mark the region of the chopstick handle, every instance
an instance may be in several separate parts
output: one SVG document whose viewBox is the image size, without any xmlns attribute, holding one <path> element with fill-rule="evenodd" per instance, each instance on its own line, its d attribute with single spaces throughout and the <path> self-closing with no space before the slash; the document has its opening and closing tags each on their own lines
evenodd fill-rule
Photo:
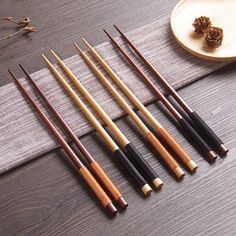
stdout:
<svg viewBox="0 0 236 236">
<path fill-rule="evenodd" d="M 109 191 L 113 198 L 114 198 L 117 202 L 122 195 L 118 190 L 114 185 L 110 179 L 106 174 L 99 164 L 95 161 L 94 160 L 91 164 L 91 166 L 93 170 L 103 184 Z"/>
<path fill-rule="evenodd" d="M 142 176 L 134 166 L 127 158 L 124 154 L 120 149 L 117 149 L 114 153 L 114 157 L 115 157 L 122 163 L 129 173 L 134 178 L 136 182 L 139 186 L 145 195 L 146 195 L 150 194 L 152 190 L 148 184 L 147 183 Z"/>
<path fill-rule="evenodd" d="M 175 140 L 168 132 L 165 128 L 162 127 L 158 129 L 158 133 L 161 137 L 162 139 L 166 141 L 166 142 L 178 156 L 183 162 L 191 171 L 195 171 L 196 170 L 198 166 L 196 164 L 191 158 L 185 151 Z"/>
<path fill-rule="evenodd" d="M 152 132 L 149 132 L 146 136 L 147 139 L 150 143 L 160 155 L 169 167 L 178 178 L 182 178 L 185 175 L 181 168 L 180 168 L 178 164 L 165 148 L 160 142 L 154 135 Z"/>
<path fill-rule="evenodd" d="M 95 179 L 87 168 L 87 167 L 84 166 L 80 168 L 79 171 L 80 174 L 92 190 L 98 198 L 104 207 L 107 207 L 111 202 L 110 198 L 107 195 L 103 190 Z"/>
<path fill-rule="evenodd" d="M 221 151 L 221 153 L 225 155 L 228 151 L 226 148 L 221 148 L 225 146 L 224 145 L 222 141 L 213 131 L 206 123 L 197 113 L 198 112 L 193 111 L 193 112 L 189 114 L 189 115 L 192 120 L 196 125 L 203 133 L 206 137 L 217 149 Z"/>
<path fill-rule="evenodd" d="M 78 169 L 79 172 L 83 178 L 98 198 L 104 207 L 108 208 L 113 214 L 117 211 L 114 207 L 111 200 L 98 183 L 94 178 L 87 168 L 81 162 L 76 155 L 57 130 L 45 114 L 31 96 L 24 88 L 21 83 L 17 80 L 10 70 L 9 71 L 9 72 L 16 83 L 18 87 L 21 91 L 28 99 L 29 100 L 36 111 L 47 126 L 55 138 L 62 147 L 63 149 L 67 154 Z"/>
<path fill-rule="evenodd" d="M 179 123 L 184 130 L 191 136 L 201 149 L 208 158 L 210 161 L 214 161 L 217 157 L 210 147 L 208 145 L 195 130 L 186 120 L 187 119 L 183 118 L 179 120 Z"/>
<path fill-rule="evenodd" d="M 163 184 L 158 175 L 149 164 L 135 147 L 132 143 L 130 143 L 125 146 L 125 149 L 130 156 L 131 156 L 133 163 L 141 169 L 151 180 L 155 186 L 156 188 L 160 188 Z"/>
</svg>

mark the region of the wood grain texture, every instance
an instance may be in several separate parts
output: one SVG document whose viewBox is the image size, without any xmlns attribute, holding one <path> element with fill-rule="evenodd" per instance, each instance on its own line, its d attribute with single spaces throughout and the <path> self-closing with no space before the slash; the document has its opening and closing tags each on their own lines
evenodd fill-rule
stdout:
<svg viewBox="0 0 236 236">
<path fill-rule="evenodd" d="M 0 119 L 0 153 L 3 158 L 0 158 L 0 173 L 10 169 L 46 153 L 59 146 L 52 138 L 50 134 L 41 123 L 38 117 L 18 90 L 14 84 L 8 84 L 0 88 L 0 113 L 4 115 Z M 129 32 L 126 34 L 132 38 L 134 42 L 168 79 L 169 82 L 176 88 L 183 86 L 225 65 L 225 63 L 209 62 L 205 62 L 192 56 L 186 52 L 175 42 L 173 37 L 169 33 L 170 29 L 168 16 L 153 22 Z M 66 121 L 72 128 L 79 137 L 94 130 L 83 115 L 71 100 L 66 92 L 48 69 L 43 69 L 31 74 L 32 78 L 36 81 Z M 123 111 L 108 92 L 89 69 L 81 57 L 77 54 L 64 60 L 65 63 L 80 80 L 112 119 L 116 119 L 124 115 Z M 96 48 L 122 80 L 133 90 L 138 90 L 137 97 L 144 103 L 148 103 L 156 99 L 154 95 L 147 89 L 145 84 L 138 77 L 120 56 L 109 42 L 104 42 L 96 46 Z M 29 91 L 34 94 L 31 88 L 23 78 L 22 82 Z M 169 58 L 174 58 L 174 60 L 169 67 Z M 25 66 L 28 71 L 32 69 Z M 157 47 L 160 50 L 152 50 Z M 74 47 L 75 54 L 77 51 Z M 40 102 L 39 98 L 35 99 Z M 158 81 L 154 81 L 156 85 Z M 116 85 L 116 89 L 120 92 Z M 76 87 L 72 86 L 77 91 Z M 68 137 L 64 137 L 68 140 Z"/>
<path fill-rule="evenodd" d="M 181 90 L 181 94 L 199 113 L 222 139 L 231 150 L 227 158 L 220 159 L 212 166 L 205 162 L 199 154 L 189 145 L 172 124 L 172 119 L 168 120 L 163 113 L 165 109 L 157 103 L 152 104 L 148 107 L 160 120 L 195 160 L 200 167 L 195 175 L 187 175 L 184 181 L 177 183 L 163 168 L 137 131 L 127 117 L 115 122 L 135 144 L 160 175 L 166 184 L 161 191 L 146 199 L 136 190 L 134 183 L 117 163 L 111 161 L 111 153 L 106 149 L 96 133 L 91 133 L 83 137 L 82 141 L 94 156 L 99 161 L 130 204 L 127 210 L 120 214 L 114 219 L 109 219 L 97 201 L 93 202 L 94 196 L 86 186 L 71 163 L 67 159 L 64 153 L 58 149 L 14 170 L 8 172 L 0 176 L 0 236 L 19 235 L 70 235 L 154 235 L 167 236 L 171 235 L 236 236 L 236 214 L 235 165 L 236 127 L 235 106 L 236 102 L 235 91 L 235 64 Z M 100 28 L 111 26 L 111 22 L 121 26 L 125 32 L 170 14 L 177 0 L 166 0 L 158 1 L 152 0 L 126 1 L 122 0 L 112 1 L 105 0 L 93 1 L 82 1 L 62 0 L 44 1 L 28 0 L 24 1 L 6 0 L 1 3 L 0 12 L 2 16 L 11 15 L 18 17 L 25 15 L 30 15 L 43 34 L 32 35 L 33 40 L 25 41 L 14 51 L 0 56 L 1 67 L 0 71 L 0 85 L 10 82 L 5 71 L 10 66 L 22 62 L 35 72 L 44 67 L 43 62 L 38 59 L 38 55 L 52 47 L 60 52 L 63 58 L 74 55 L 74 50 L 70 45 L 83 35 L 94 45 L 106 39 Z M 163 62 L 159 63 L 163 69 L 168 66 L 172 77 L 178 76 L 177 72 L 171 73 L 172 66 L 175 62 L 174 56 L 170 66 Z M 1 52 L 15 42 L 10 42 L 6 45 L 1 43 Z M 187 53 L 177 52 L 187 62 Z M 204 66 L 204 62 L 199 61 L 200 68 Z M 1 29 L 8 30 L 5 26 L 0 25 Z"/>
<path fill-rule="evenodd" d="M 171 18 L 171 27 L 174 34 L 177 40 L 180 44 L 182 46 L 191 53 L 195 55 L 204 59 L 212 60 L 225 61 L 236 61 L 236 32 L 235 28 L 232 28 L 230 22 L 235 22 L 236 16 L 234 13 L 236 10 L 236 2 L 229 0 L 213 0 L 209 1 L 201 0 L 196 1 L 194 0 L 181 0 L 178 4 L 173 11 Z M 191 23 L 193 23 L 196 17 L 197 18 L 201 16 L 205 16 L 209 17 L 211 22 L 213 26 L 222 28 L 224 35 L 222 45 L 217 49 L 212 49 L 208 47 L 204 41 L 204 37 L 194 32 L 194 28 Z"/>
<path fill-rule="evenodd" d="M 75 54 L 74 48 L 71 45 L 83 36 L 86 36 L 92 44 L 102 42 L 107 38 L 101 30 L 115 23 L 124 25 L 126 30 L 133 29 L 144 25 L 154 20 L 157 20 L 167 15 L 178 1 L 176 0 L 162 0 L 158 1 L 152 0 L 126 1 L 122 0 L 110 1 L 112 0 L 94 0 L 90 1 L 76 0 L 54 0 L 42 3 L 40 0 L 27 0 L 23 1 L 11 0 L 6 0 L 1 2 L 1 6 L 0 13 L 1 17 L 10 16 L 17 18 L 28 16 L 32 19 L 32 24 L 38 28 L 38 33 L 32 34 L 28 37 L 21 37 L 13 38 L 7 41 L 0 42 L 0 86 L 9 83 L 7 70 L 10 66 L 19 72 L 20 70 L 15 66 L 20 63 L 31 66 L 32 71 L 36 71 L 45 67 L 44 62 L 39 59 L 39 55 L 52 48 L 61 52 L 62 57 L 66 58 Z M 5 23 L 0 22 L 0 33 L 3 35 L 15 31 L 15 28 Z"/>
<path fill-rule="evenodd" d="M 221 158 L 212 165 L 208 164 L 198 153 L 182 136 L 172 124 L 172 120 L 167 119 L 163 112 L 165 109 L 158 103 L 149 104 L 148 108 L 152 111 L 185 148 L 199 165 L 197 173 L 193 175 L 187 174 L 183 181 L 178 182 L 165 171 L 152 152 L 149 145 L 147 146 L 128 118 L 117 120 L 117 124 L 134 143 L 158 173 L 165 183 L 162 190 L 145 199 L 135 189 L 134 183 L 123 170 L 121 175 L 121 167 L 110 160 L 111 153 L 106 151 L 95 132 L 83 137 L 82 141 L 101 164 L 118 187 L 130 205 L 127 210 L 117 215 L 115 219 L 108 218 L 97 201 L 93 201 L 94 197 L 85 185 L 72 165 L 61 151 L 52 152 L 26 165 L 22 166 L 15 171 L 11 171 L 1 176 L 0 181 L 0 198 L 0 228 L 1 236 L 10 235 L 91 235 L 145 235 L 176 236 L 195 235 L 234 236 L 236 232 L 236 191 L 235 187 L 236 179 L 235 173 L 236 169 L 234 158 L 236 154 L 236 123 L 235 107 L 236 96 L 235 91 L 236 83 L 235 78 L 236 68 L 234 64 L 178 91 L 192 107 L 194 107 L 213 129 L 225 142 L 230 151 L 226 158 Z"/>
</svg>

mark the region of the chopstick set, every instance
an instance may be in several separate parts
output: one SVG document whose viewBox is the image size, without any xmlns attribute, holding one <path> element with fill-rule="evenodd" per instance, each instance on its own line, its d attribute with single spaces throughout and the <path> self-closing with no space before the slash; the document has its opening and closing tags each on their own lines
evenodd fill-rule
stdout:
<svg viewBox="0 0 236 236">
<path fill-rule="evenodd" d="M 74 163 L 82 177 L 92 190 L 100 201 L 102 205 L 106 208 L 113 214 L 117 212 L 116 208 L 113 204 L 109 196 L 105 192 L 87 168 L 80 160 L 78 157 L 58 131 L 39 106 L 34 100 L 32 96 L 28 93 L 22 85 L 16 78 L 13 73 L 9 69 L 9 72 L 16 83 L 18 87 L 31 103 L 34 108 L 44 122 L 52 133 L 59 144 L 60 144 L 71 160 Z M 96 168 L 98 173 L 102 180 L 108 179 L 108 185 L 106 185 L 109 189 L 114 195 L 118 194 L 121 199 L 120 203 L 125 206 L 127 204 L 117 189 L 102 169 L 87 152 L 85 156 L 88 155 L 90 161 L 90 165 L 96 164 L 95 170 Z M 57 113 L 54 108 L 52 113 L 57 114 L 57 117 L 61 117 L 59 120 L 62 121 L 62 117 Z M 47 106 L 51 109 L 52 105 Z M 80 150 L 82 145 L 79 141 L 80 145 Z M 46 105 L 50 104 L 48 101 Z M 28 75 L 27 73 L 27 77 L 30 78 Z M 84 151 L 86 149 L 83 147 Z M 45 102 L 45 96 L 44 99 Z"/>
<path fill-rule="evenodd" d="M 140 59 L 148 68 L 152 72 L 155 77 L 163 86 L 182 108 L 184 110 L 194 123 L 201 131 L 204 135 L 205 139 L 209 141 L 222 155 L 225 155 L 228 151 L 224 144 L 220 139 L 198 114 L 197 112 L 192 110 L 190 107 L 184 100 L 177 92 L 167 81 L 151 63 L 138 49 L 129 39 L 118 27 L 114 25 L 116 29 L 120 34 L 124 40 L 133 50 Z M 192 135 L 195 140 L 202 148 L 209 158 L 213 160 L 217 158 L 216 157 L 205 141 L 205 145 L 202 140 L 200 140 L 194 132 L 190 127 L 191 125 L 186 123 L 186 120 L 180 118 L 179 123 Z M 144 80 L 153 90 L 159 99 L 161 99 L 157 88 L 153 85 L 143 76 L 142 77 Z M 120 48 L 115 44 L 116 47 L 124 54 Z"/>
<path fill-rule="evenodd" d="M 171 149 L 190 172 L 195 172 L 198 166 L 193 160 L 169 133 L 140 101 L 134 93 L 114 71 L 105 60 L 83 37 L 82 40 L 92 56 L 106 72 L 106 76 L 75 42 L 74 44 L 81 56 L 88 66 L 94 73 L 96 78 L 100 80 L 105 87 L 131 119 L 144 137 L 151 145 L 157 153 L 157 157 L 162 159 L 166 165 L 178 179 L 183 178 L 185 174 L 177 161 L 167 149 Z M 99 122 L 85 104 L 66 80 L 53 65 L 45 55 L 41 55 L 51 71 L 59 82 L 64 88 L 109 148 L 114 158 L 118 159 L 143 193 L 148 196 L 152 191 L 151 183 L 156 189 L 160 189 L 163 183 L 159 176 L 141 153 L 112 120 L 88 90 L 81 82 L 79 76 L 76 76 L 54 51 L 50 51 L 67 77 L 75 84 L 77 89 L 102 119 L 118 142 L 117 144 Z M 116 213 L 117 209 L 111 200 L 113 200 L 123 208 L 127 207 L 127 203 L 117 188 L 99 164 L 91 155 L 76 135 L 46 96 L 42 90 L 32 78 L 28 72 L 20 64 L 20 66 L 26 77 L 41 98 L 48 109 L 60 123 L 63 129 L 69 136 L 88 164 L 89 169 L 87 168 L 61 135 L 47 116 L 36 102 L 10 70 L 8 71 L 19 89 L 30 102 L 32 106 L 77 168 L 79 173 L 104 207 L 112 214 Z M 190 118 L 192 123 L 185 119 L 174 106 L 160 91 L 144 72 L 134 61 L 116 40 L 105 30 L 104 31 L 111 41 L 114 46 L 122 55 L 131 67 L 133 67 L 138 73 L 139 78 L 144 81 L 173 116 L 181 127 L 185 130 L 189 138 L 194 140 L 195 142 L 205 155 L 206 159 L 212 162 L 217 158 L 216 151 L 224 155 L 229 151 L 220 139 L 198 114 L 190 108 L 177 92 L 142 53 L 138 49 L 126 35 L 116 26 L 114 26 L 121 36 L 125 43 L 129 46 L 144 65 L 151 71 L 153 75 L 164 88 L 177 102 Z M 152 127 L 161 138 L 161 140 L 148 128 L 126 101 L 127 99 L 139 110 L 150 123 Z M 125 99 L 110 82 L 109 79 L 115 82 L 125 95 Z"/>
<path fill-rule="evenodd" d="M 152 190 L 150 186 L 149 186 L 147 182 L 137 170 L 133 164 L 128 159 L 123 152 L 110 136 L 86 106 L 66 81 L 56 69 L 44 55 L 43 56 L 43 57 L 51 70 L 55 76 L 66 90 L 86 117 L 88 120 L 98 132 L 105 141 L 108 146 L 113 154 L 115 158 L 116 158 L 122 163 L 129 173 L 135 180 L 145 195 L 146 195 L 150 194 Z"/>
</svg>

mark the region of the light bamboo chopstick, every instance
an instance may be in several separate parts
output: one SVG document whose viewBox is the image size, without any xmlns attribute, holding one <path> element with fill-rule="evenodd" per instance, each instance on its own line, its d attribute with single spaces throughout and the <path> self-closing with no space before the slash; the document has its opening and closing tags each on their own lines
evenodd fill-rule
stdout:
<svg viewBox="0 0 236 236">
<path fill-rule="evenodd" d="M 52 53 L 61 67 L 68 76 L 75 84 L 84 96 L 93 107 L 98 113 L 103 120 L 108 126 L 120 142 L 125 150 L 132 156 L 131 161 L 133 161 L 136 165 L 140 167 L 151 180 L 155 187 L 159 189 L 163 184 L 163 183 L 157 174 L 143 157 L 126 137 L 116 125 L 97 102 L 87 90 L 78 79 L 66 65 L 52 49 L 51 51 Z"/>
<path fill-rule="evenodd" d="M 150 143 L 160 155 L 167 164 L 169 167 L 178 178 L 182 178 L 184 176 L 184 172 L 183 171 L 178 164 L 174 159 L 159 141 L 155 136 L 146 126 L 142 121 L 130 107 L 126 102 L 115 89 L 107 79 L 96 66 L 82 50 L 76 45 L 82 57 L 87 63 L 111 93 L 122 107 L 132 119 L 139 128 L 142 133 L 144 136 Z"/>
<path fill-rule="evenodd" d="M 30 82 L 43 100 L 48 108 L 50 110 L 60 123 L 68 135 L 69 135 L 73 142 L 86 160 L 87 161 L 94 172 L 110 194 L 119 205 L 124 208 L 128 206 L 127 202 L 125 200 L 117 188 L 113 183 L 109 177 L 107 175 L 101 166 L 94 159 L 88 151 L 80 141 L 79 139 L 70 127 L 65 121 L 52 104 L 41 89 L 37 84 L 32 78 L 28 72 L 24 69 L 22 65 L 20 65 L 21 68 Z"/>
<path fill-rule="evenodd" d="M 67 143 L 54 126 L 45 114 L 31 96 L 25 89 L 22 85 L 16 78 L 10 70 L 8 70 L 10 74 L 16 83 L 16 84 L 21 91 L 27 98 L 36 111 L 47 126 L 58 142 L 62 147 L 72 161 L 78 169 L 80 174 L 95 194 L 105 208 L 106 208 L 113 214 L 117 212 L 117 210 L 110 199 L 101 187 L 87 168 L 88 167 L 84 166 L 77 156 Z"/>
<path fill-rule="evenodd" d="M 43 55 L 42 55 L 48 66 L 55 76 L 63 86 L 83 113 L 88 120 L 98 132 L 105 141 L 109 148 L 112 152 L 114 156 L 115 157 L 122 163 L 129 173 L 135 180 L 145 195 L 149 195 L 150 194 L 152 190 L 150 186 L 147 183 L 142 176 L 133 165 L 127 158 L 122 151 L 113 140 L 106 131 L 92 114 L 70 86 L 56 69 L 47 58 Z"/>
<path fill-rule="evenodd" d="M 163 86 L 173 97 L 179 104 L 182 108 L 189 116 L 195 124 L 202 132 L 206 142 L 205 142 L 204 144 L 204 140 L 200 140 L 198 136 L 196 134 L 193 136 L 195 140 L 199 145 L 203 151 L 207 154 L 207 156 L 213 160 L 216 159 L 216 155 L 212 150 L 207 144 L 208 141 L 215 148 L 219 151 L 224 155 L 226 155 L 228 151 L 223 142 L 197 113 L 197 112 L 192 110 L 190 107 L 171 85 L 160 73 L 151 63 L 131 41 L 118 27 L 114 25 L 114 26 L 119 33 L 120 33 L 122 37 L 129 45 L 137 55 L 143 62 L 152 72 L 153 74 L 156 78 Z M 187 126 L 186 123 L 185 126 Z"/>
<path fill-rule="evenodd" d="M 197 165 L 195 163 L 192 159 L 185 151 L 167 132 L 164 128 L 158 129 L 158 124 L 156 124 L 156 120 L 148 110 L 143 106 L 139 100 L 135 97 L 135 99 L 133 102 L 142 112 L 143 114 L 150 122 L 156 130 L 158 133 L 159 131 L 162 136 L 166 136 L 166 140 L 169 140 L 169 145 L 172 144 L 172 148 L 175 152 L 181 159 L 186 166 L 192 171 L 194 171 L 197 169 Z M 104 31 L 110 39 L 114 46 L 119 49 L 119 50 L 122 54 L 127 60 L 139 73 L 139 74 L 143 80 L 147 82 L 153 88 L 154 85 L 149 79 L 146 75 L 128 55 L 116 41 L 105 29 Z M 181 125 L 181 121 L 180 120 L 184 119 L 180 113 L 176 110 L 163 94 L 156 88 L 155 89 L 155 93 L 157 96 Z M 132 94 L 131 90 L 122 82 L 120 78 L 118 78 L 119 84 L 121 88 L 127 87 L 126 95 Z M 150 116 L 154 118 L 150 119 L 149 118 Z M 131 96 L 130 99 L 132 99 L 133 100 Z"/>
</svg>

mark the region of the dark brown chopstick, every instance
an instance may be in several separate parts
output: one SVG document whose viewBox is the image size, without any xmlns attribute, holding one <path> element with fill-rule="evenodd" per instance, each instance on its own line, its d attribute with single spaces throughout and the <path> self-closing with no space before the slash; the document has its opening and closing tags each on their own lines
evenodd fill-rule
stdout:
<svg viewBox="0 0 236 236">
<path fill-rule="evenodd" d="M 164 129 L 157 128 L 157 127 L 153 121 L 153 118 L 151 119 L 149 114 L 137 104 L 137 107 L 149 121 L 160 135 L 164 137 L 167 140 L 172 140 L 168 142 L 169 145 L 173 150 L 179 157 L 183 162 L 191 171 L 195 171 L 197 169 L 197 165 L 194 163 L 192 159 L 178 143 L 170 137 L 169 138 Z M 146 78 L 146 76 L 139 68 L 123 49 L 120 46 L 111 36 L 105 29 L 104 31 L 111 40 L 112 42 L 121 52 L 132 66 L 137 69 L 140 74 Z M 158 91 L 158 95 L 160 95 L 165 105 L 167 105 L 171 112 L 177 120 L 182 119 L 181 115 L 180 115 L 164 96 Z"/>
<path fill-rule="evenodd" d="M 77 87 L 92 106 L 98 113 L 102 119 L 110 129 L 119 141 L 122 146 L 124 149 L 129 155 L 130 161 L 145 173 L 149 177 L 153 184 L 158 190 L 162 187 L 163 183 L 160 178 L 154 170 L 144 158 L 137 150 L 135 147 L 118 127 L 98 103 L 84 86 L 74 74 L 60 58 L 54 51 L 51 51 L 54 56 L 59 64 L 70 79 L 74 82 Z"/>
<path fill-rule="evenodd" d="M 129 160 L 120 148 L 110 136 L 100 123 L 90 111 L 85 104 L 78 96 L 72 88 L 53 65 L 46 57 L 45 55 L 41 55 L 44 59 L 48 66 L 55 76 L 55 77 L 62 85 L 71 97 L 90 123 L 97 131 L 104 140 L 108 147 L 111 151 L 113 154 L 114 158 L 118 159 L 120 162 L 134 179 L 140 188 L 143 193 L 147 196 L 151 194 L 152 190 L 152 189 L 147 182 L 132 163 Z"/>
<path fill-rule="evenodd" d="M 57 130 L 45 114 L 31 96 L 25 89 L 22 85 L 16 78 L 13 73 L 9 70 L 8 69 L 9 72 L 19 89 L 27 98 L 31 103 L 34 108 L 39 115 L 47 126 L 58 142 L 62 147 L 77 168 L 80 174 L 95 194 L 102 204 L 103 206 L 109 210 L 109 212 L 113 214 L 117 212 L 116 208 L 113 204 L 111 200 L 104 191 L 98 183 L 94 178 L 86 166 L 84 166 L 77 156 Z"/>
<path fill-rule="evenodd" d="M 187 113 L 193 121 L 198 128 L 195 133 L 197 132 L 197 135 L 201 137 L 201 133 L 198 133 L 199 129 L 204 133 L 202 139 L 206 144 L 206 142 L 209 142 L 209 144 L 214 144 L 212 145 L 218 149 L 222 154 L 226 154 L 228 150 L 227 150 L 223 144 L 219 139 L 209 127 L 207 129 L 206 124 L 199 116 L 198 116 L 196 112 L 193 112 L 189 106 L 187 104 L 178 94 L 174 89 L 161 75 L 147 59 L 141 53 L 128 38 L 126 35 L 120 31 L 116 25 L 115 27 L 121 35 L 123 39 L 127 42 L 134 51 L 144 63 L 153 73 L 156 78 L 160 81 L 167 90 Z M 143 78 L 145 82 L 149 85 L 151 89 L 153 89 L 154 93 L 159 97 L 157 90 L 158 90 L 153 83 L 152 83 L 144 78 Z M 181 119 L 182 125 L 183 126 L 185 126 L 185 129 L 189 129 L 189 133 L 191 132 L 186 122 Z M 207 151 L 206 147 L 210 145 L 206 145 L 201 144 L 200 140 L 198 140 L 194 138 L 197 143 L 201 146 L 205 147 L 205 152 Z M 177 116 L 176 112 L 175 111 L 175 115 L 172 110 L 172 115 Z M 168 90 L 167 87 L 167 83 L 168 85 Z M 204 137 L 205 140 L 203 140 Z"/>
<path fill-rule="evenodd" d="M 121 194 L 104 171 L 101 166 L 97 163 L 80 141 L 79 139 L 72 130 L 62 117 L 57 111 L 48 99 L 40 88 L 36 83 L 31 77 L 29 73 L 24 69 L 22 65 L 20 65 L 21 69 L 22 69 L 26 76 L 39 94 L 47 106 L 48 108 L 54 115 L 60 123 L 72 140 L 81 153 L 90 165 L 93 170 L 107 190 L 115 200 L 116 201 L 122 206 L 120 207 L 127 207 L 128 205 L 126 201 L 124 199 Z"/>
<path fill-rule="evenodd" d="M 152 72 L 154 75 L 158 80 L 164 87 L 174 98 L 189 116 L 195 124 L 202 132 L 204 135 L 203 137 L 207 139 L 204 141 L 208 141 L 213 144 L 213 146 L 217 148 L 222 154 L 227 154 L 228 150 L 220 139 L 198 114 L 190 108 L 186 102 L 180 96 L 177 92 L 167 81 L 158 71 L 151 63 L 137 48 L 128 38 L 118 27 L 114 25 L 114 26 L 121 35 L 124 40 L 128 43 L 133 50 L 143 62 Z M 154 92 L 156 91 L 152 88 Z M 152 87 L 151 84 L 150 87 Z"/>
<path fill-rule="evenodd" d="M 103 83 L 106 88 L 107 88 L 117 101 L 120 105 L 126 112 L 140 130 L 142 134 L 146 139 L 152 146 L 160 155 L 177 178 L 183 178 L 185 174 L 177 162 L 157 138 L 151 131 L 143 122 L 140 118 L 132 109 L 126 101 L 107 79 L 100 70 L 86 54 L 80 49 L 80 53 L 83 58 L 88 65 L 94 72 L 97 76 Z M 82 37 L 82 40 L 90 51 L 93 56 L 100 62 L 103 67 L 108 73 L 113 80 L 117 83 L 117 81 L 121 81 L 120 79 L 111 68 L 105 61 L 89 43 Z M 162 128 L 161 124 L 159 128 Z M 142 105 L 143 109 L 145 107 Z M 127 87 L 124 88 L 128 89 Z"/>
<path fill-rule="evenodd" d="M 104 31 L 110 39 L 114 46 L 118 49 L 131 65 L 132 66 L 136 69 L 140 76 L 144 81 L 147 84 L 152 88 L 156 95 L 166 107 L 175 118 L 178 122 L 179 124 L 189 135 L 192 138 L 198 143 L 200 148 L 202 148 L 204 152 L 207 156 L 209 161 L 213 161 L 217 158 L 215 154 L 212 150 L 196 131 L 195 131 L 189 123 L 175 108 L 169 101 L 159 90 L 146 75 L 137 65 L 131 58 L 124 50 L 106 30 L 104 30 Z M 188 160 L 184 157 L 183 162 L 185 162 Z"/>
</svg>

